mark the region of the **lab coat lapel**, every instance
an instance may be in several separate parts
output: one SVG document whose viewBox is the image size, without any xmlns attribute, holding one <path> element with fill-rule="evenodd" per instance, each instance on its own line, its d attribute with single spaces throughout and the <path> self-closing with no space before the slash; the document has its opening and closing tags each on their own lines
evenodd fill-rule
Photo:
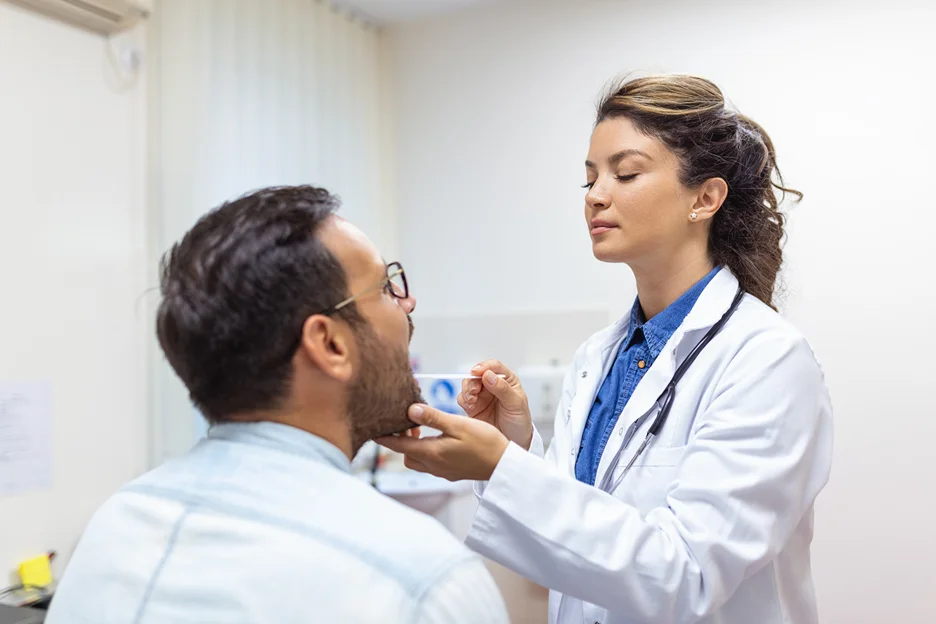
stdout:
<svg viewBox="0 0 936 624">
<path fill-rule="evenodd" d="M 682 324 L 673 335 L 638 385 L 618 419 L 615 428 L 604 449 L 597 472 L 596 483 L 601 483 L 610 464 L 624 442 L 627 429 L 641 417 L 655 411 L 655 403 L 673 376 L 677 366 L 688 354 L 698 338 L 698 334 L 714 325 L 729 306 L 738 286 L 737 280 L 728 269 L 722 269 L 707 286 Z"/>
<path fill-rule="evenodd" d="M 654 408 L 655 401 L 663 391 L 673 374 L 675 370 L 671 347 L 672 337 L 665 350 L 663 350 L 638 384 L 617 421 L 614 430 L 609 438 L 601 457 L 596 477 L 596 484 L 601 483 L 610 464 L 626 439 L 625 432 L 634 422 Z M 621 465 L 626 463 L 623 459 Z"/>
<path fill-rule="evenodd" d="M 607 375 L 616 355 L 616 348 L 628 331 L 630 319 L 623 319 L 606 330 L 604 335 L 598 336 L 592 343 L 588 345 L 584 362 L 575 372 L 576 385 L 570 406 L 568 424 L 566 430 L 569 447 L 563 450 L 568 461 L 569 472 L 574 475 L 576 461 L 585 425 L 601 384 Z"/>
</svg>

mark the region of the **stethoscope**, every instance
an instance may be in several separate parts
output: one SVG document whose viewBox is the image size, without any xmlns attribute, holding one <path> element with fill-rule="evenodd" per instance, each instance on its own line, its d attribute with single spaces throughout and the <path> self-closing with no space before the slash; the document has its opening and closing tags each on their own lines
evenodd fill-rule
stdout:
<svg viewBox="0 0 936 624">
<path fill-rule="evenodd" d="M 704 348 L 719 332 L 737 309 L 744 296 L 744 291 L 740 287 L 729 307 L 716 324 L 712 326 L 702 339 L 698 342 L 688 356 L 677 369 L 670 381 L 654 404 L 650 411 L 658 409 L 657 414 L 641 444 L 620 475 L 612 481 L 614 473 L 619 465 L 624 448 L 627 444 L 622 444 L 615 455 L 599 486 L 601 490 L 610 493 L 616 489 L 634 464 L 659 432 L 664 424 L 671 409 L 675 396 L 676 386 L 693 362 Z"/>
</svg>

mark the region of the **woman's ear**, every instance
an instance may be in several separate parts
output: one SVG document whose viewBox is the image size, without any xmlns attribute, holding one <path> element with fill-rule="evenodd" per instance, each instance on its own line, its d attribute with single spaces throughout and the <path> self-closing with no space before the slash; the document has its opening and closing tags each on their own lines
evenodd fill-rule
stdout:
<svg viewBox="0 0 936 624">
<path fill-rule="evenodd" d="M 700 185 L 696 194 L 696 199 L 689 217 L 692 222 L 710 220 L 722 206 L 727 196 L 728 190 L 728 186 L 725 180 L 721 178 L 710 178 Z"/>
<path fill-rule="evenodd" d="M 352 353 L 354 343 L 352 333 L 348 326 L 324 315 L 314 315 L 307 318 L 303 325 L 302 336 L 299 349 L 303 351 L 316 368 L 320 369 L 323 374 L 336 380 L 347 382 L 351 377 L 353 372 Z"/>
</svg>

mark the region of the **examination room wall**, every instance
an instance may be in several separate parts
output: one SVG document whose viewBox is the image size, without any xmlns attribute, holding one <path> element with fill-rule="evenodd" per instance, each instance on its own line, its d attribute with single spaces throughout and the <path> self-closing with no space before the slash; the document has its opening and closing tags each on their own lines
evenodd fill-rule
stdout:
<svg viewBox="0 0 936 624">
<path fill-rule="evenodd" d="M 824 367 L 835 406 L 836 448 L 832 478 L 817 504 L 814 568 L 822 622 L 933 622 L 936 536 L 931 526 L 936 507 L 931 449 L 936 432 L 936 402 L 930 389 L 936 343 L 932 323 L 936 301 L 932 271 L 936 213 L 928 197 L 934 168 L 932 107 L 936 83 L 930 62 L 936 55 L 932 29 L 936 16 L 933 4 L 906 0 L 886 3 L 836 2 L 620 2 L 577 0 L 573 2 L 507 2 L 391 29 L 387 39 L 395 87 L 396 178 L 402 257 L 419 300 L 417 319 L 439 315 L 605 308 L 612 317 L 627 311 L 636 292 L 628 269 L 598 264 L 592 257 L 582 214 L 585 154 L 597 95 L 609 77 L 626 70 L 700 73 L 716 81 L 739 108 L 767 128 L 775 141 L 780 167 L 790 185 L 806 193 L 803 203 L 790 207 L 782 311 L 809 337 Z"/>
<path fill-rule="evenodd" d="M 147 469 L 147 424 L 143 316 L 137 303 L 145 288 L 145 230 L 146 80 L 144 71 L 134 77 L 114 69 L 104 39 L 0 1 L 0 299 L 0 383 L 40 382 L 50 394 L 50 410 L 23 414 L 36 422 L 49 413 L 51 430 L 40 426 L 39 444 L 23 448 L 16 429 L 0 422 L 1 461 L 27 450 L 36 470 L 21 471 L 17 462 L 0 461 L 0 588 L 8 585 L 7 573 L 20 561 L 52 549 L 57 550 L 56 571 L 61 571 L 93 511 L 119 486 Z M 144 30 L 116 39 L 114 50 L 125 45 L 145 52 Z"/>
</svg>

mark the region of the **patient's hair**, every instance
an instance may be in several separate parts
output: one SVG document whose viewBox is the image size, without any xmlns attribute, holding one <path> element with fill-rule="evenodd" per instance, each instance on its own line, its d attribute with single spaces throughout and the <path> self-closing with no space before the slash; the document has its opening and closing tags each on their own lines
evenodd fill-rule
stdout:
<svg viewBox="0 0 936 624">
<path fill-rule="evenodd" d="M 596 125 L 608 118 L 627 118 L 644 134 L 658 139 L 680 159 L 682 184 L 694 189 L 710 178 L 723 178 L 728 186 L 728 195 L 713 220 L 709 238 L 709 253 L 715 265 L 726 265 L 735 274 L 744 290 L 773 307 L 778 272 L 782 263 L 781 245 L 784 229 L 784 217 L 780 210 L 776 190 L 802 198 L 802 193 L 785 187 L 776 162 L 774 147 L 766 131 L 752 120 L 726 106 L 724 95 L 715 84 L 703 78 L 681 75 L 661 75 L 626 80 L 615 84 L 602 99 L 598 107 Z"/>
<path fill-rule="evenodd" d="M 340 202 L 322 188 L 303 186 L 265 188 L 224 204 L 204 216 L 161 260 L 161 300 L 156 319 L 157 338 L 170 364 L 187 387 L 194 404 L 211 423 L 222 421 L 237 413 L 277 408 L 286 396 L 292 376 L 292 357 L 297 349 L 306 317 L 329 309 L 347 296 L 347 279 L 340 263 L 321 241 L 316 232 L 337 209 Z M 335 313 L 356 326 L 364 321 L 352 304 Z"/>
</svg>

